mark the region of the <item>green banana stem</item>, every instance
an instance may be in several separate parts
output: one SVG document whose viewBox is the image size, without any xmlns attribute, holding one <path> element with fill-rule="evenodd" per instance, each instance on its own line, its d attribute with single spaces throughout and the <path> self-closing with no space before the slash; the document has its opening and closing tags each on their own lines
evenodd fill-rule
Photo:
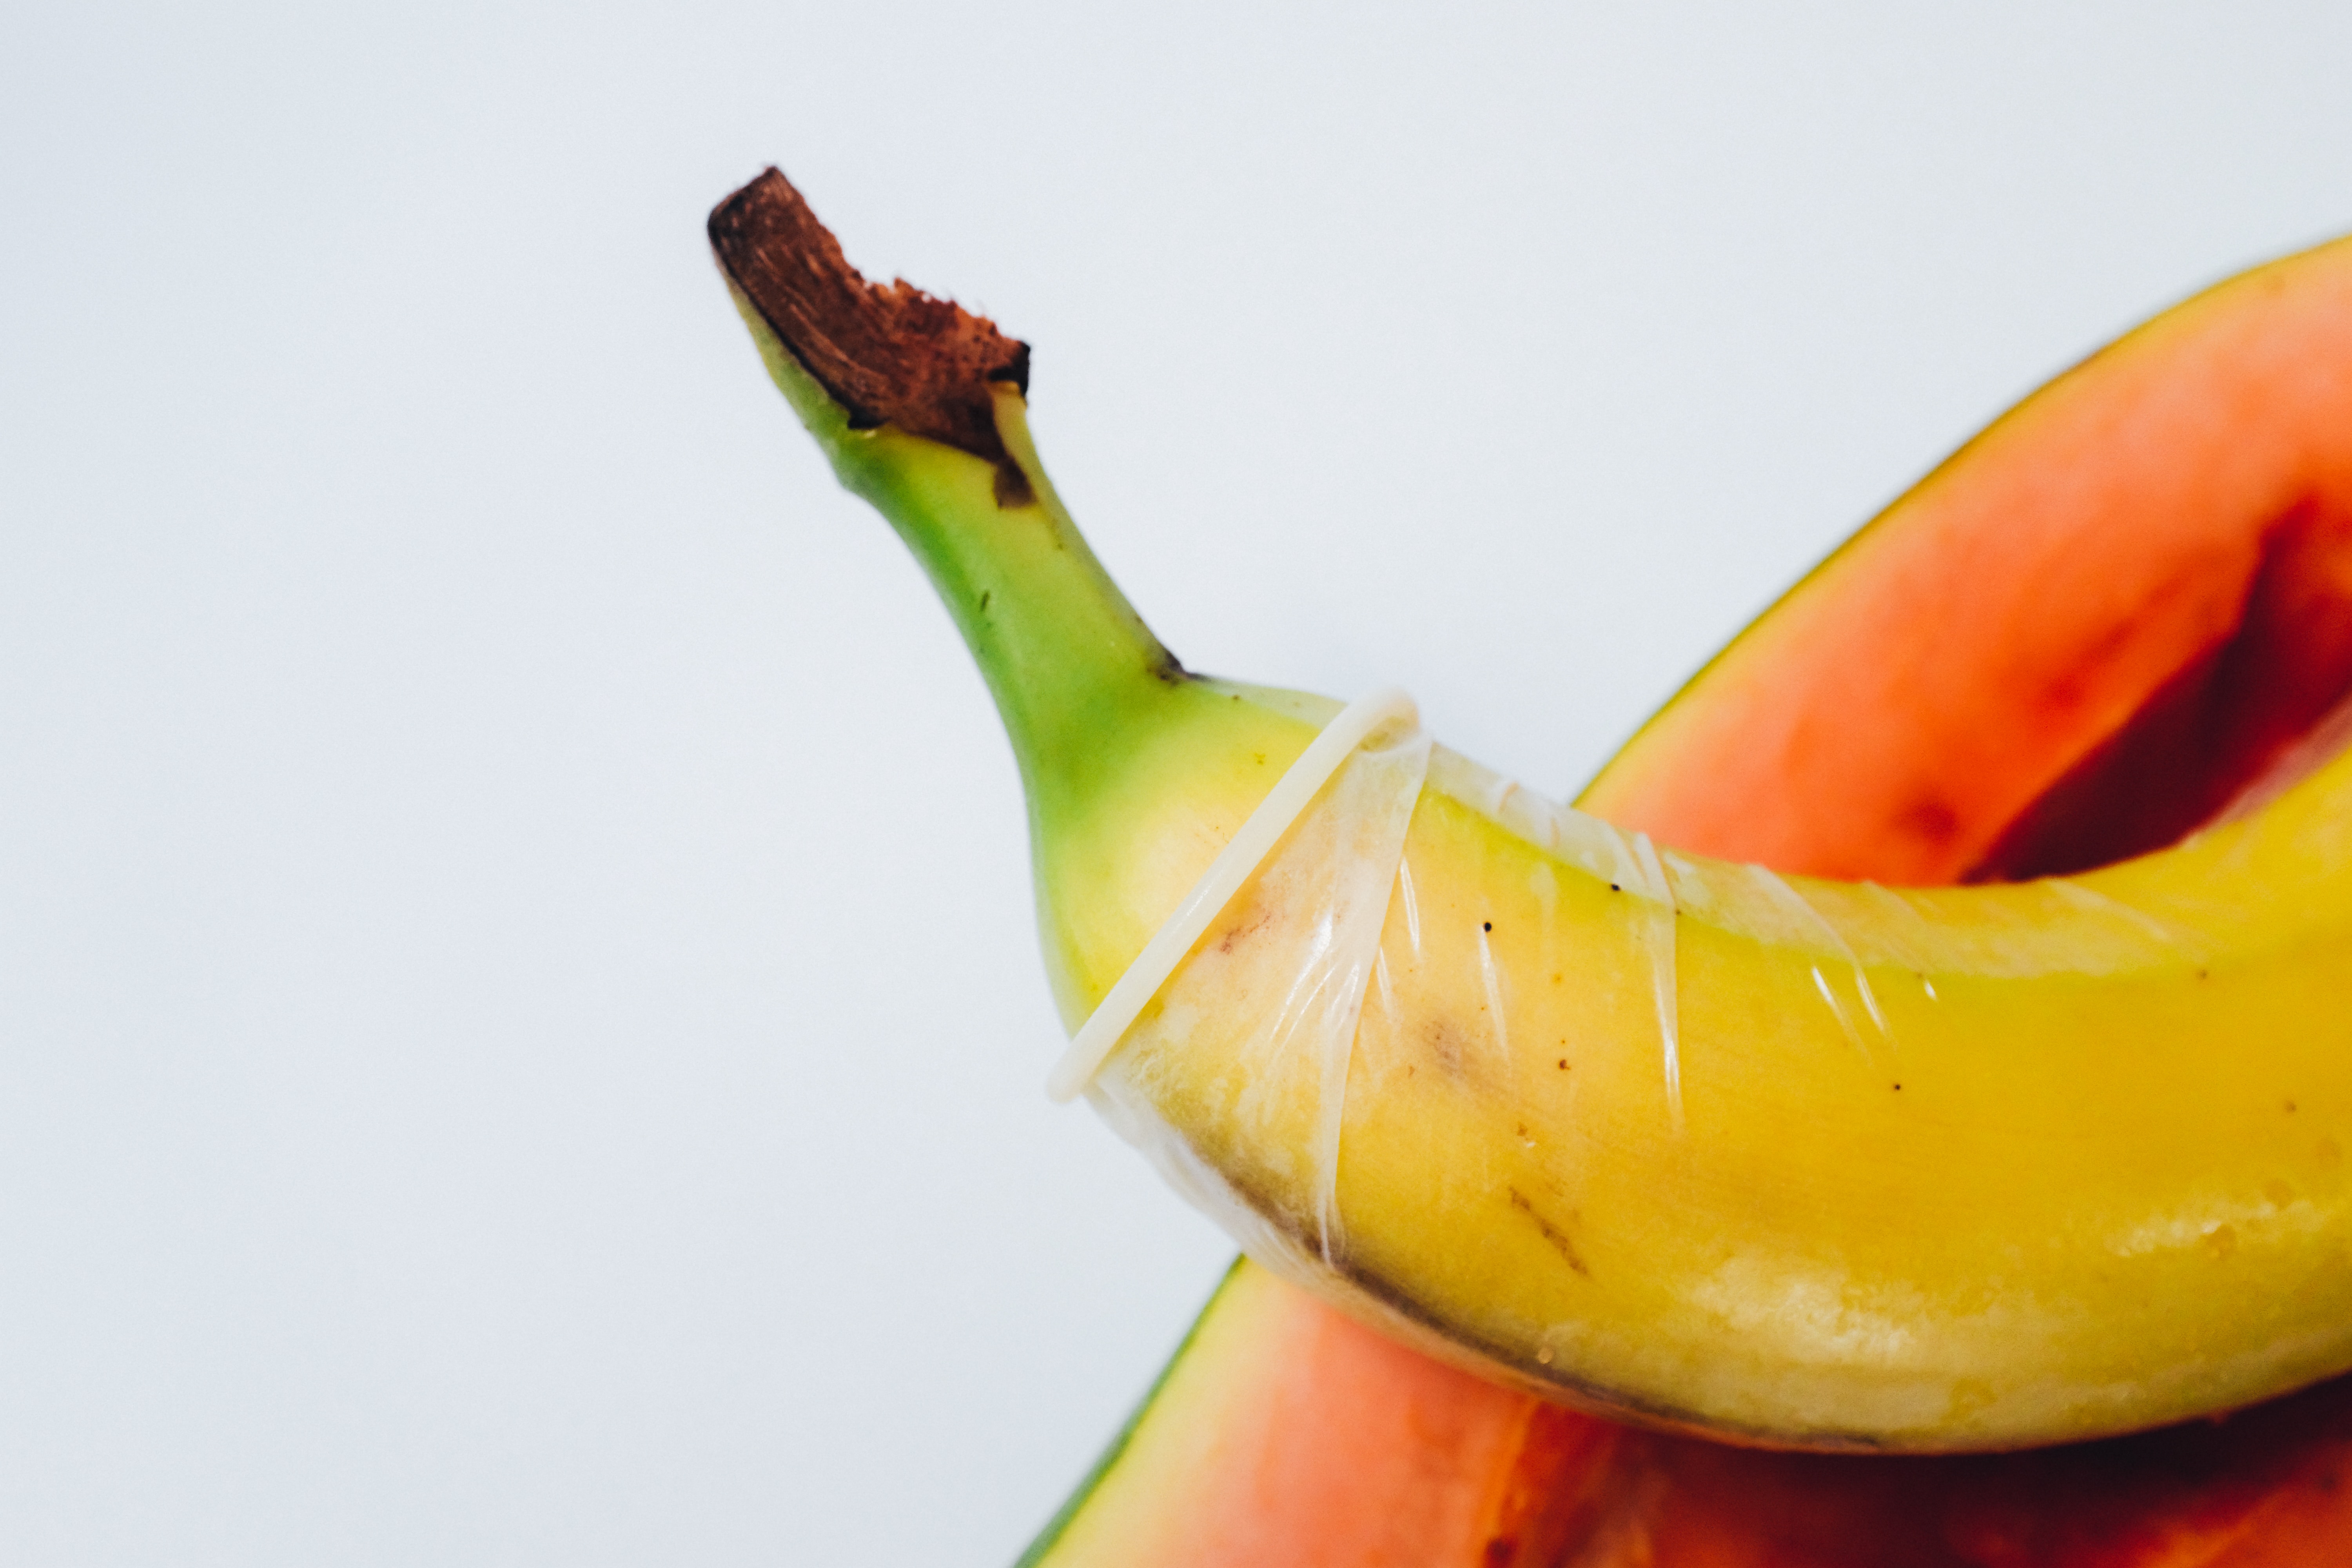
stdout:
<svg viewBox="0 0 2352 1568">
<path fill-rule="evenodd" d="M 859 278 L 782 174 L 772 169 L 717 208 L 709 223 L 713 247 L 771 373 L 848 489 L 879 510 L 920 563 L 982 670 L 1013 748 L 1034 819 L 1071 810 L 1096 790 L 1101 770 L 1117 765 L 1120 740 L 1139 736 L 1185 675 L 1103 569 L 1053 489 L 1037 458 L 1024 419 L 1027 349 L 981 320 L 900 284 L 886 289 Z"/>
<path fill-rule="evenodd" d="M 1047 973 L 1066 1025 L 1075 1029 L 1148 939 L 1158 921 L 1136 914 L 1129 837 L 1138 816 L 1165 796 L 1152 783 L 1172 764 L 1196 775 L 1223 758 L 1225 792 L 1244 813 L 1308 741 L 1331 704 L 1190 677 L 1145 625 L 1093 554 L 1045 477 L 1025 425 L 1026 348 L 986 321 L 900 283 L 885 288 L 864 280 L 783 176 L 772 169 L 720 204 L 709 221 L 713 249 L 772 375 L 848 488 L 878 509 L 920 562 L 981 668 L 1010 739 L 1026 795 L 1040 932 Z"/>
</svg>

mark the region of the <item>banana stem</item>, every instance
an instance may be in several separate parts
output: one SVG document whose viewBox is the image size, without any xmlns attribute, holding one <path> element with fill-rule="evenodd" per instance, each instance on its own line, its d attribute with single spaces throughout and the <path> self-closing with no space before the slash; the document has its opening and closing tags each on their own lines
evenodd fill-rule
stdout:
<svg viewBox="0 0 2352 1568">
<path fill-rule="evenodd" d="M 774 380 L 829 458 L 844 485 L 880 510 L 921 563 L 984 675 L 1021 768 L 1034 821 L 1082 801 L 1101 768 L 1115 764 L 1121 740 L 1140 736 L 1146 717 L 1188 678 L 1101 567 L 1047 481 L 1027 431 L 1024 397 L 1029 350 L 986 321 L 900 282 L 886 288 L 865 281 L 784 177 L 772 169 L 719 205 L 709 223 L 713 249 Z"/>
</svg>

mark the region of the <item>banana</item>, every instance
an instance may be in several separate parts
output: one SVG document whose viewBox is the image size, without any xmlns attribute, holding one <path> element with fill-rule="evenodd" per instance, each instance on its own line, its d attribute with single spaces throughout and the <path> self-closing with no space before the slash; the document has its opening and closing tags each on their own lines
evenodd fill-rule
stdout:
<svg viewBox="0 0 2352 1568">
<path fill-rule="evenodd" d="M 2000 887 L 1891 890 L 1664 853 L 1437 751 L 1377 878 L 1333 843 L 1374 838 L 1394 792 L 1356 780 L 1398 765 L 1374 751 L 1349 768 L 1197 942 L 1097 1079 L 1096 1103 L 1261 1261 L 1431 1351 L 1557 1397 L 1645 1420 L 1775 1444 L 1887 1449 L 2000 1447 L 2127 1429 L 2242 1404 L 2339 1370 L 2352 1355 L 2352 1235 L 2338 1142 L 2352 1084 L 2352 763 L 2338 761 L 2253 818 L 2099 873 Z"/>
<path fill-rule="evenodd" d="M 2093 871 L 1996 887 L 1897 889 L 1801 878 L 1677 852 L 1526 791 L 1427 740 L 1400 718 L 1353 752 L 1152 993 L 1087 1089 L 1098 1109 L 1263 1263 L 1431 1352 L 1584 1408 L 1769 1446 L 1908 1452 L 2003 1448 L 2115 1433 L 2239 1405 L 2352 1367 L 2352 1203 L 2341 1165 L 2352 1128 L 2352 758 L 2305 759 L 2305 775 L 2178 846 Z M 941 300 L 864 281 L 773 170 L 713 213 L 712 243 L 772 375 L 851 489 L 875 501 L 926 567 L 990 681 L 1027 789 L 1046 968 L 1066 1025 L 1078 1030 L 1339 709 L 1328 700 L 1189 676 L 1159 645 L 1089 552 L 1037 461 L 1025 420 L 1026 349 Z"/>
</svg>

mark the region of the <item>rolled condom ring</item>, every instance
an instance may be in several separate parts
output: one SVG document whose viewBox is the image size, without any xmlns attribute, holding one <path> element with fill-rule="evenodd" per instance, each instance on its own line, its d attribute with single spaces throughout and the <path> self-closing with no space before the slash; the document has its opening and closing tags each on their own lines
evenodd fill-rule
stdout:
<svg viewBox="0 0 2352 1568">
<path fill-rule="evenodd" d="M 1392 687 L 1373 692 L 1348 705 L 1326 726 L 1283 775 L 1076 1032 L 1047 1077 L 1046 1094 L 1055 1103 L 1067 1103 L 1087 1089 L 1103 1064 L 1208 928 L 1336 774 L 1368 741 L 1388 730 L 1402 728 L 1403 743 L 1416 747 L 1423 763 L 1412 783 L 1416 796 L 1429 746 L 1419 731 L 1418 707 L 1406 692 Z"/>
</svg>

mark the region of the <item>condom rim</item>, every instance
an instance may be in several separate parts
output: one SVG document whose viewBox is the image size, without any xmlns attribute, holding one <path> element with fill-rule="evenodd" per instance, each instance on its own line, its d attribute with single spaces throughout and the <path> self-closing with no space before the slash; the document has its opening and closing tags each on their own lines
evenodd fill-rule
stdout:
<svg viewBox="0 0 2352 1568">
<path fill-rule="evenodd" d="M 1146 1007 L 1211 924 L 1258 868 L 1336 773 L 1371 737 L 1395 721 L 1418 726 L 1418 705 L 1401 689 L 1389 686 L 1354 700 L 1331 720 L 1276 783 L 1085 1021 L 1046 1078 L 1045 1092 L 1055 1104 L 1067 1103 L 1084 1092 Z"/>
</svg>

